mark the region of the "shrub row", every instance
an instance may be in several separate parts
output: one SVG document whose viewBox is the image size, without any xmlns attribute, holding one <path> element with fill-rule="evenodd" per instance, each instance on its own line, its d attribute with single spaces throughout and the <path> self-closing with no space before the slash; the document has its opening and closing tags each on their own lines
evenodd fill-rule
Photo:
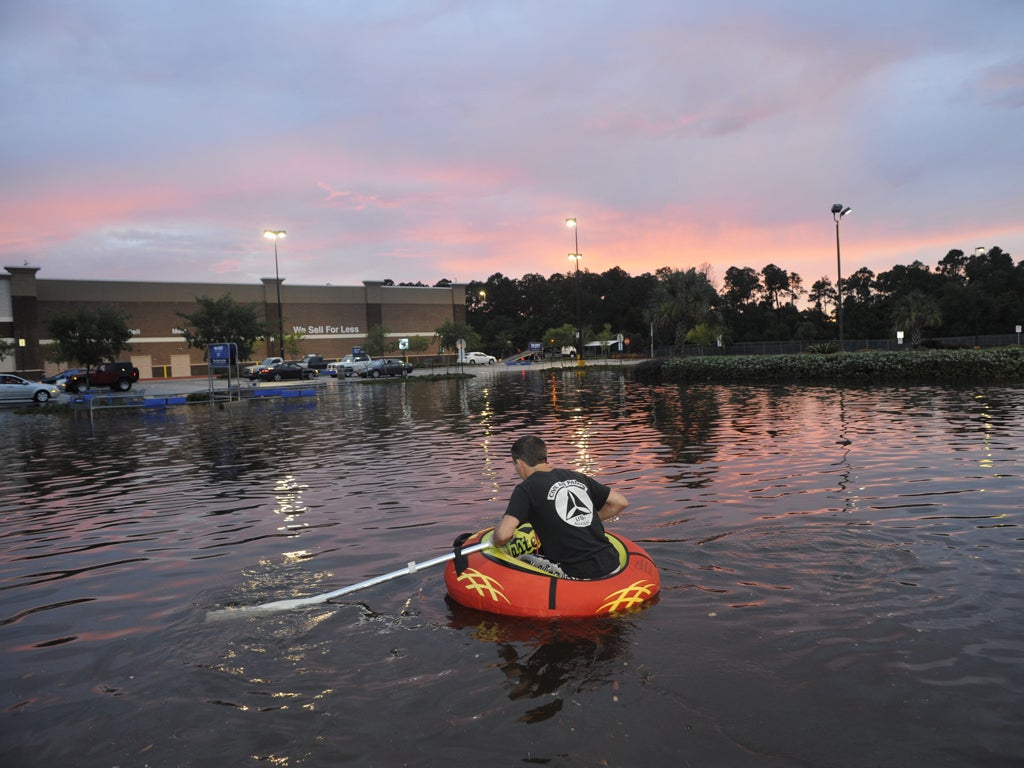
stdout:
<svg viewBox="0 0 1024 768">
<path fill-rule="evenodd" d="M 746 383 L 769 382 L 796 383 L 853 383 L 920 384 L 943 383 L 995 383 L 1024 384 L 1024 347 L 1015 347 L 975 350 L 926 350 L 891 352 L 874 351 L 842 354 L 754 355 L 675 358 L 662 362 L 659 379 L 665 382 L 709 382 Z"/>
</svg>

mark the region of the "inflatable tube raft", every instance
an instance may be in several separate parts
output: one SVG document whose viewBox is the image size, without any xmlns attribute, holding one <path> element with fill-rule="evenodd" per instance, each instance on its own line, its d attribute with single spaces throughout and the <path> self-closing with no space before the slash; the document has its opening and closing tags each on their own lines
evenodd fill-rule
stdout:
<svg viewBox="0 0 1024 768">
<path fill-rule="evenodd" d="M 530 525 L 524 525 L 517 530 L 514 538 L 502 550 L 490 547 L 448 563 L 445 572 L 445 581 L 448 593 L 455 602 L 466 607 L 501 615 L 541 618 L 578 618 L 607 615 L 637 608 L 656 596 L 660 587 L 660 578 L 656 566 L 643 548 L 622 536 L 606 532 L 607 537 L 619 553 L 620 568 L 610 576 L 592 580 L 561 578 L 517 558 L 523 554 L 536 554 L 540 544 Z M 488 542 L 493 532 L 493 528 L 471 535 L 461 546 Z M 456 566 L 464 559 L 461 570 Z"/>
</svg>

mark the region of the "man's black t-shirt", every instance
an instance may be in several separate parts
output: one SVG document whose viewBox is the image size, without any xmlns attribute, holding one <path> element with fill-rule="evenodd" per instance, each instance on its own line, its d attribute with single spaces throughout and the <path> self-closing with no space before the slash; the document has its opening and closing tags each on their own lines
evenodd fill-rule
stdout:
<svg viewBox="0 0 1024 768">
<path fill-rule="evenodd" d="M 555 469 L 547 472 L 535 471 L 515 488 L 505 513 L 524 523 L 531 522 L 540 540 L 544 556 L 560 565 L 568 575 L 578 578 L 598 578 L 613 572 L 618 565 L 618 555 L 605 536 L 603 525 L 597 513 L 608 499 L 611 489 L 586 475 L 562 469 Z"/>
</svg>

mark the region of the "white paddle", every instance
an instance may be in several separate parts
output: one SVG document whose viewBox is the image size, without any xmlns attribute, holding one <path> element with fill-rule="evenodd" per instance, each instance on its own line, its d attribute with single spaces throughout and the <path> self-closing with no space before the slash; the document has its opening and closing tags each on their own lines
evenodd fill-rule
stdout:
<svg viewBox="0 0 1024 768">
<path fill-rule="evenodd" d="M 206 621 L 213 621 L 244 616 L 264 614 L 289 610 L 305 606 L 324 603 L 331 599 L 398 578 L 405 575 L 410 575 L 424 569 L 456 559 L 456 552 L 451 552 L 420 563 L 409 562 L 406 567 L 351 585 L 329 592 L 308 597 L 281 600 L 252 606 L 232 606 L 209 612 Z M 461 550 L 461 554 L 465 555 L 488 548 L 489 543 L 479 543 Z"/>
</svg>

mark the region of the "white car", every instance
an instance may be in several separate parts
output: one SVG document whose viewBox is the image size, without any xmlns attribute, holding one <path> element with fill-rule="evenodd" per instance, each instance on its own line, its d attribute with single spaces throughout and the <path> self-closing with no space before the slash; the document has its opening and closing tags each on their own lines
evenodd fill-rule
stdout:
<svg viewBox="0 0 1024 768">
<path fill-rule="evenodd" d="M 464 356 L 464 362 L 471 364 L 493 364 L 497 362 L 495 357 L 478 351 L 476 352 L 467 352 Z"/>
<path fill-rule="evenodd" d="M 59 396 L 60 392 L 55 385 L 38 382 L 33 382 L 12 374 L 0 374 L 0 402 L 34 401 L 38 403 L 44 403 L 55 397 Z"/>
<path fill-rule="evenodd" d="M 350 377 L 361 372 L 371 362 L 371 358 L 365 353 L 355 353 L 343 356 L 340 360 L 328 364 L 328 374 L 337 377 L 341 376 Z"/>
</svg>

